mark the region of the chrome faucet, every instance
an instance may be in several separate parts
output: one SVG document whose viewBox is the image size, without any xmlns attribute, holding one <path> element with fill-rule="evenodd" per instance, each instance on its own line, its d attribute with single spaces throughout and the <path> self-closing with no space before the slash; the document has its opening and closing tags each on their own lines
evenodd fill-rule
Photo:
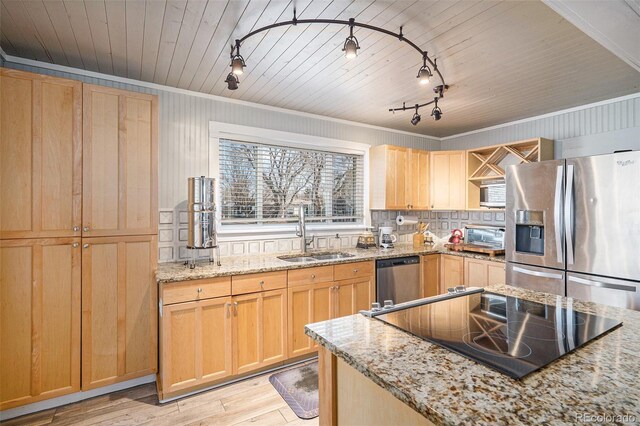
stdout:
<svg viewBox="0 0 640 426">
<path fill-rule="evenodd" d="M 301 238 L 301 253 L 307 253 L 307 247 L 313 243 L 315 237 L 311 235 L 310 239 L 307 239 L 306 234 L 306 220 L 304 208 L 304 204 L 299 204 L 298 213 L 298 223 L 296 226 L 296 236 Z"/>
</svg>

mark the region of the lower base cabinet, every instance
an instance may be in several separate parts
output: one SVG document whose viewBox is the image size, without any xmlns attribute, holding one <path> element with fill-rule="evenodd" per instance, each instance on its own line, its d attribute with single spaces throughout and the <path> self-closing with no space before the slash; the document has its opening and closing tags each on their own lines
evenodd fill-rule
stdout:
<svg viewBox="0 0 640 426">
<path fill-rule="evenodd" d="M 490 285 L 496 285 L 505 284 L 506 280 L 505 263 L 469 258 L 464 258 L 464 285 L 467 286 L 484 287 Z"/>
<path fill-rule="evenodd" d="M 161 347 L 161 380 L 163 392 L 168 393 L 177 391 L 222 379 L 232 374 L 232 341 L 231 297 L 222 297 L 164 306 L 162 310 Z"/>
<path fill-rule="evenodd" d="M 233 374 L 241 374 L 262 368 L 271 364 L 283 361 L 287 358 L 286 330 L 287 310 L 287 289 L 269 291 L 233 297 L 233 318 L 232 322 L 233 334 Z"/>
<path fill-rule="evenodd" d="M 158 309 L 157 286 L 155 282 L 155 267 L 157 260 L 157 240 L 155 235 L 135 236 L 83 238 L 82 251 L 82 389 L 87 390 L 157 373 L 157 351 Z"/>
<path fill-rule="evenodd" d="M 54 238 L 46 239 L 0 240 L 0 411 L 22 405 L 80 391 L 80 325 L 81 259 L 80 238 Z"/>
<path fill-rule="evenodd" d="M 448 288 L 464 285 L 464 258 L 460 256 L 442 254 L 440 261 L 440 293 L 446 293 Z"/>
</svg>

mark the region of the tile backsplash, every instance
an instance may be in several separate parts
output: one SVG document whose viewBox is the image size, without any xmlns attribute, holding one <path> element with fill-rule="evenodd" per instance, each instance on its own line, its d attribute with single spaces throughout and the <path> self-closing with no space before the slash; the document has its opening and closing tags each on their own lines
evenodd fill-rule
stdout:
<svg viewBox="0 0 640 426">
<path fill-rule="evenodd" d="M 401 211 L 377 210 L 371 212 L 372 224 L 377 235 L 377 228 L 381 226 L 393 226 L 394 231 L 400 236 L 415 233 L 417 229 L 417 225 L 396 225 L 396 218 L 398 215 L 409 216 L 417 216 L 422 221 L 430 224 L 429 229 L 439 237 L 441 238 L 449 236 L 454 229 L 462 229 L 465 225 L 474 224 L 479 224 L 501 226 L 505 226 L 505 215 L 504 211 L 420 211 Z"/>
<path fill-rule="evenodd" d="M 468 224 L 486 224 L 504 226 L 505 218 L 504 211 L 419 211 L 386 211 L 376 210 L 371 212 L 371 221 L 375 237 L 379 226 L 392 226 L 400 242 L 412 242 L 411 234 L 415 233 L 418 225 L 407 225 L 397 226 L 396 218 L 400 213 L 404 216 L 418 216 L 424 223 L 430 223 L 430 230 L 440 238 L 448 237 L 453 229 L 461 228 Z M 187 260 L 190 254 L 186 247 L 188 229 L 187 212 L 167 209 L 159 211 L 158 254 L 159 262 L 167 262 Z M 220 254 L 224 256 L 245 255 L 267 253 L 285 253 L 300 250 L 300 238 L 282 237 L 284 238 L 253 238 L 242 241 L 219 238 Z M 332 249 L 355 248 L 360 232 L 334 235 L 323 235 L 316 238 L 311 248 L 320 249 Z M 208 251 L 203 250 L 198 254 L 204 258 L 209 256 Z"/>
</svg>

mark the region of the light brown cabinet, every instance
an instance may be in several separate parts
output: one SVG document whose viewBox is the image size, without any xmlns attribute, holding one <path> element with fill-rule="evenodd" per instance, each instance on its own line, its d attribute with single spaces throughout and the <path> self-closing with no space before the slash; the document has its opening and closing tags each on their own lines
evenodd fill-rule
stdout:
<svg viewBox="0 0 640 426">
<path fill-rule="evenodd" d="M 82 389 L 90 389 L 154 373 L 157 369 L 157 292 L 155 282 L 156 250 L 157 242 L 155 234 L 146 236 L 83 238 L 82 261 Z"/>
<path fill-rule="evenodd" d="M 83 88 L 83 197 L 82 216 L 83 236 L 103 236 L 157 234 L 157 229 L 157 96 L 150 95 L 85 84 Z"/>
<path fill-rule="evenodd" d="M 465 151 L 435 151 L 430 153 L 430 208 L 437 210 L 464 210 L 466 207 L 466 158 Z"/>
<path fill-rule="evenodd" d="M 290 358 L 302 355 L 315 351 L 316 345 L 304 332 L 305 325 L 311 323 L 331 319 L 333 293 L 335 285 L 334 281 L 316 284 L 308 284 L 290 287 L 288 289 L 288 356 Z"/>
<path fill-rule="evenodd" d="M 441 293 L 440 276 L 440 254 L 430 254 L 422 257 L 423 273 L 422 271 L 423 287 L 423 292 L 422 297 L 430 297 Z"/>
<path fill-rule="evenodd" d="M 81 280 L 80 253 L 80 238 L 58 238 L 54 239 L 24 239 L 0 241 L 0 344 L 0 411 L 25 404 L 80 391 L 80 285 Z"/>
<path fill-rule="evenodd" d="M 332 318 L 336 318 L 355 314 L 362 310 L 367 310 L 371 309 L 371 304 L 375 299 L 375 284 L 372 276 L 341 281 L 338 281 L 334 290 L 334 294 L 332 314 Z"/>
<path fill-rule="evenodd" d="M 446 293 L 448 288 L 459 286 L 464 284 L 464 258 L 460 256 L 442 254 L 440 261 L 440 293 Z"/>
<path fill-rule="evenodd" d="M 429 152 L 390 145 L 383 145 L 370 148 L 370 209 L 395 209 L 400 210 L 427 209 L 429 205 Z"/>
<path fill-rule="evenodd" d="M 0 239 L 80 236 L 81 215 L 82 167 L 82 82 L 35 74 L 0 67 L 0 104 L 1 116 L 0 129 Z"/>
<path fill-rule="evenodd" d="M 233 374 L 241 374 L 258 369 L 268 365 L 283 361 L 287 358 L 286 330 L 287 310 L 287 289 L 279 289 L 270 291 L 234 296 L 232 301 L 233 315 Z"/>
<path fill-rule="evenodd" d="M 464 285 L 467 286 L 484 287 L 490 285 L 501 284 L 505 284 L 506 280 L 505 270 L 505 266 L 503 263 L 470 258 L 464 258 Z"/>
<path fill-rule="evenodd" d="M 163 394 L 170 393 L 206 384 L 230 376 L 233 371 L 232 322 L 231 297 L 229 296 L 163 306 L 162 310 L 161 347 L 162 353 L 161 382 Z"/>
</svg>

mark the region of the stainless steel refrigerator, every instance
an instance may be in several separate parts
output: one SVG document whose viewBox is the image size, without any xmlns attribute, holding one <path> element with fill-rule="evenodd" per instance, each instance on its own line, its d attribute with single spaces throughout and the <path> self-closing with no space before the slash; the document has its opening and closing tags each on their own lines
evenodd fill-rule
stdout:
<svg viewBox="0 0 640 426">
<path fill-rule="evenodd" d="M 506 167 L 506 237 L 507 284 L 640 311 L 640 151 L 635 151 L 563 160 L 555 160 Z"/>
</svg>

